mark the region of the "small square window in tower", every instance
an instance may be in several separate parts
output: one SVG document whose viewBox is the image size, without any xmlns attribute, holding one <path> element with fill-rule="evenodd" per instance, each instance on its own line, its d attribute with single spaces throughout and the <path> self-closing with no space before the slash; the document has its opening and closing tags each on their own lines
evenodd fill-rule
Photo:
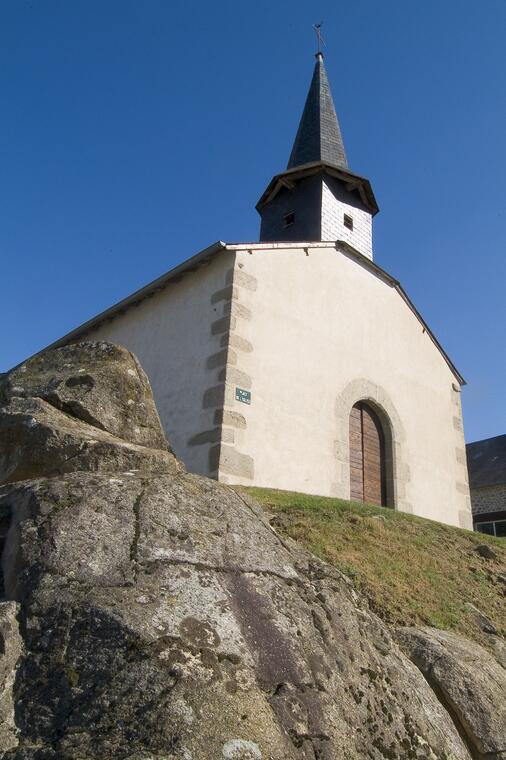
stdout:
<svg viewBox="0 0 506 760">
<path fill-rule="evenodd" d="M 346 214 L 344 214 L 344 225 L 347 229 L 353 230 L 353 219 L 350 215 Z"/>
<path fill-rule="evenodd" d="M 284 217 L 284 226 L 285 228 L 294 224 L 295 220 L 295 213 L 293 212 L 288 212 Z"/>
</svg>

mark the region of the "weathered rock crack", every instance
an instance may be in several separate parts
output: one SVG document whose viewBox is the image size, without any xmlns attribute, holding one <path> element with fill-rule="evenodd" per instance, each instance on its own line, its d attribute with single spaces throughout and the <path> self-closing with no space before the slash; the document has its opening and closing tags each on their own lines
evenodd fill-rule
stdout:
<svg viewBox="0 0 506 760">
<path fill-rule="evenodd" d="M 500 691 L 505 681 L 480 652 L 481 677 L 457 640 L 439 640 L 431 630 L 422 643 L 411 633 L 403 633 L 402 650 L 341 573 L 279 536 L 252 501 L 235 490 L 185 472 L 167 447 L 145 376 L 129 352 L 101 341 L 65 347 L 38 357 L 0 380 L 0 479 L 17 481 L 1 489 L 0 499 L 11 508 L 13 517 L 3 556 L 8 575 L 10 600 L 0 607 L 0 760 L 359 760 L 469 760 L 470 756 L 498 760 L 504 746 Z M 21 425 L 20 415 L 33 406 L 45 424 Z M 467 746 L 457 732 L 447 709 L 453 707 L 466 732 Z M 458 683 L 467 703 L 452 692 L 445 671 Z M 444 692 L 444 710 L 433 689 Z M 94 429 L 98 445 L 86 445 Z M 21 387 L 26 399 L 13 398 Z"/>
</svg>

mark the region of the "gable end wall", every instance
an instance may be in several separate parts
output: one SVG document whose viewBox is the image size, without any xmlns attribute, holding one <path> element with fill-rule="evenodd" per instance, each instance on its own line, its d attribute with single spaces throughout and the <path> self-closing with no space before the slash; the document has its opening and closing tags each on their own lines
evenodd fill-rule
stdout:
<svg viewBox="0 0 506 760">
<path fill-rule="evenodd" d="M 251 404 L 243 404 L 234 397 L 235 383 L 231 381 L 230 410 L 243 416 L 245 425 L 235 431 L 234 446 L 243 456 L 251 458 L 254 485 L 346 498 L 350 497 L 348 420 L 354 402 L 367 399 L 384 412 L 393 426 L 394 508 L 471 529 L 472 525 L 459 386 L 443 355 L 399 292 L 386 279 L 376 275 L 363 264 L 330 246 L 250 249 L 238 250 L 234 271 L 257 281 L 255 290 L 242 290 L 239 295 L 240 311 L 249 318 L 237 320 L 236 329 L 252 350 L 243 353 L 237 366 L 251 387 Z M 251 479 L 220 471 L 220 478 L 236 484 L 252 484 Z"/>
</svg>

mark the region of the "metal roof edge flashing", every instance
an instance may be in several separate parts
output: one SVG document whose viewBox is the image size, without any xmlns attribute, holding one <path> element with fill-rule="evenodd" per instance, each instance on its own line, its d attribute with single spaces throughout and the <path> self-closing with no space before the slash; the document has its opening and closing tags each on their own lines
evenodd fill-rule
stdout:
<svg viewBox="0 0 506 760">
<path fill-rule="evenodd" d="M 25 359 L 10 370 L 15 369 L 31 359 L 47 351 L 61 346 L 76 338 L 83 337 L 89 332 L 104 322 L 109 321 L 130 308 L 137 305 L 183 275 L 197 269 L 205 263 L 214 255 L 227 248 L 227 244 L 220 240 L 214 243 L 175 267 L 92 318 L 55 341 Z"/>
<path fill-rule="evenodd" d="M 451 360 L 434 334 L 404 289 L 399 280 L 395 279 L 385 270 L 380 267 L 373 261 L 345 241 L 337 240 L 335 243 L 336 250 L 350 256 L 389 284 L 394 287 L 421 324 L 441 354 L 460 385 L 463 386 L 467 384 L 465 380 Z"/>
</svg>

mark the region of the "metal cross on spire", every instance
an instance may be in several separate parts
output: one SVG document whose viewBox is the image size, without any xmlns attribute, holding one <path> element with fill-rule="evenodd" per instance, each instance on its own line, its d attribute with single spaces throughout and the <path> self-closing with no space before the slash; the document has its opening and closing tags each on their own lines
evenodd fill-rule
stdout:
<svg viewBox="0 0 506 760">
<path fill-rule="evenodd" d="M 326 44 L 322 36 L 321 32 L 322 22 L 316 24 L 315 25 L 314 23 L 313 28 L 315 31 L 317 38 L 318 49 L 317 54 L 321 54 L 322 53 L 321 46 Z"/>
</svg>

